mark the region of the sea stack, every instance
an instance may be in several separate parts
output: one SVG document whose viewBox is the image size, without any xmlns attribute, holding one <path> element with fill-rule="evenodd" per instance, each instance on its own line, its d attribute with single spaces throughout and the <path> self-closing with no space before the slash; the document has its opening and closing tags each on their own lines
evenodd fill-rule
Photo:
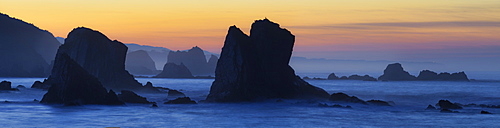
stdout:
<svg viewBox="0 0 500 128">
<path fill-rule="evenodd" d="M 125 69 L 130 73 L 136 75 L 154 75 L 158 74 L 158 71 L 156 69 L 155 63 L 153 60 L 146 51 L 142 50 L 136 50 L 138 51 L 133 51 L 128 53 L 126 57 L 125 65 Z"/>
<path fill-rule="evenodd" d="M 389 64 L 384 71 L 384 74 L 378 78 L 378 80 L 385 81 L 407 81 L 416 80 L 416 77 L 412 75 L 411 75 L 406 71 L 405 71 L 400 63 L 392 63 L 394 64 Z"/>
<path fill-rule="evenodd" d="M 317 98 L 322 99 L 329 99 L 329 94 L 322 89 L 311 85 L 295 75 L 294 71 L 288 64 L 292 53 L 294 42 L 294 35 L 289 31 L 280 27 L 279 24 L 271 22 L 267 19 L 255 21 L 252 25 L 249 37 L 235 26 L 231 26 L 228 31 L 217 66 L 215 74 L 215 80 L 211 86 L 210 93 L 206 99 L 208 102 L 230 102 L 255 101 L 274 98 L 295 99 L 313 99 Z"/>
<path fill-rule="evenodd" d="M 214 73 L 213 68 L 209 67 L 207 60 L 203 51 L 200 47 L 196 46 L 194 48 L 193 46 L 190 50 L 184 51 L 170 51 L 168 55 L 168 58 L 167 63 L 174 63 L 178 65 L 182 63 L 189 69 L 194 76 L 202 76 L 213 75 Z"/>
<path fill-rule="evenodd" d="M 123 89 L 130 90 L 135 90 L 139 89 L 143 86 L 137 81 L 133 77 L 129 72 L 125 70 L 125 60 L 127 48 L 124 44 L 116 40 L 112 41 L 102 33 L 83 27 L 79 27 L 74 29 L 70 32 L 65 40 L 65 44 L 61 45 L 56 54 L 66 54 L 84 69 L 93 76 L 97 77 L 104 87 L 118 91 Z M 53 83 L 53 77 L 61 77 L 56 74 L 61 67 L 55 65 L 51 75 L 48 80 L 49 83 Z M 55 81 L 56 84 L 59 81 Z"/>
<path fill-rule="evenodd" d="M 159 78 L 194 78 L 194 77 L 191 73 L 189 69 L 182 63 L 179 65 L 178 65 L 174 63 L 166 63 L 164 67 L 162 72 L 154 77 Z"/>
<path fill-rule="evenodd" d="M 74 61 L 66 54 L 62 53 L 63 54 L 57 54 L 54 66 L 59 68 L 59 70 L 53 70 L 51 77 L 55 83 L 54 82 L 48 91 L 43 97 L 40 103 L 52 103 L 70 105 L 99 104 L 112 105 L 118 105 L 125 104 L 118 99 L 115 93 L 111 90 L 108 92 L 103 86 L 99 80 L 84 69 L 80 65 Z"/>
</svg>

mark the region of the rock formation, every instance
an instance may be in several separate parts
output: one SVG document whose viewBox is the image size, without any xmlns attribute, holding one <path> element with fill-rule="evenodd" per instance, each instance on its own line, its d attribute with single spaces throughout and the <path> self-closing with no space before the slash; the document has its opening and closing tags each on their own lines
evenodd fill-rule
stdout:
<svg viewBox="0 0 500 128">
<path fill-rule="evenodd" d="M 138 75 L 155 75 L 159 73 L 156 69 L 155 63 L 146 51 L 142 50 L 138 50 L 138 51 L 129 52 L 126 57 L 125 65 L 125 69 L 131 73 L 131 74 Z"/>
<path fill-rule="evenodd" d="M 193 78 L 193 76 L 188 68 L 182 63 L 178 65 L 174 63 L 166 63 L 164 67 L 162 72 L 154 77 L 159 78 Z"/>
<path fill-rule="evenodd" d="M 267 19 L 255 21 L 252 25 L 249 37 L 235 26 L 231 26 L 228 31 L 217 66 L 215 74 L 215 80 L 211 86 L 210 93 L 206 100 L 210 102 L 229 102 L 254 101 L 262 99 L 277 98 L 291 99 L 292 98 L 314 98 L 327 99 L 329 96 L 327 92 L 320 88 L 313 86 L 296 76 L 294 70 L 288 65 L 293 48 L 295 38 L 288 30 L 280 28 L 278 24 L 272 22 Z"/>
<path fill-rule="evenodd" d="M 167 99 L 174 99 L 184 97 L 185 97 L 187 96 L 183 93 L 176 90 L 169 90 L 168 93 Z"/>
<path fill-rule="evenodd" d="M 215 74 L 216 67 L 217 65 L 218 57 L 214 55 L 211 55 L 210 59 L 208 61 L 208 65 L 207 63 L 208 70 L 211 74 L 209 75 L 213 76 L 213 74 Z"/>
<path fill-rule="evenodd" d="M 344 76 L 340 77 L 340 78 L 333 73 L 329 74 L 329 75 L 327 79 L 330 80 L 355 80 L 370 81 L 376 81 L 378 80 L 368 75 L 361 76 L 359 75 L 352 75 L 348 77 Z"/>
<path fill-rule="evenodd" d="M 3 63 L 0 63 L 0 77 L 45 77 L 49 75 L 50 71 L 49 65 L 54 58 L 58 47 L 60 44 L 51 33 L 45 30 L 42 30 L 32 24 L 23 21 L 18 19 L 12 18 L 5 14 L 0 13 L 0 59 Z"/>
<path fill-rule="evenodd" d="M 331 95 L 330 96 L 329 100 L 332 101 L 341 102 L 356 103 L 367 104 L 366 102 L 360 99 L 355 96 L 350 96 L 344 93 L 335 93 Z"/>
<path fill-rule="evenodd" d="M 62 54 L 66 54 L 84 69 L 93 76 L 97 77 L 104 87 L 108 89 L 120 90 L 124 89 L 129 90 L 133 90 L 142 89 L 142 85 L 137 81 L 125 69 L 125 59 L 127 48 L 124 44 L 116 40 L 112 41 L 100 32 L 89 29 L 89 28 L 80 27 L 72 30 L 68 35 L 63 45 L 61 45 L 57 52 L 57 55 Z M 59 67 L 55 64 L 51 75 L 45 84 L 58 83 L 57 79 L 52 79 L 60 77 L 58 73 L 64 67 Z"/>
<path fill-rule="evenodd" d="M 417 80 L 426 81 L 470 81 L 465 73 L 465 72 L 452 73 L 452 74 L 445 72 L 438 74 L 435 72 L 428 70 L 424 70 L 420 72 L 417 78 Z"/>
<path fill-rule="evenodd" d="M 47 79 L 43 79 L 45 80 L 43 82 L 37 81 L 34 82 L 30 88 L 42 89 L 46 90 L 50 88 L 51 85 L 49 84 L 45 84 L 43 83 L 47 81 Z"/>
<path fill-rule="evenodd" d="M 168 62 L 167 61 L 168 54 L 171 50 L 167 48 L 161 47 L 150 46 L 146 45 L 132 44 L 124 44 L 128 47 L 128 51 L 129 53 L 135 51 L 141 50 L 146 51 L 155 63 L 155 68 L 156 70 L 160 70 L 162 69 L 164 64 Z"/>
<path fill-rule="evenodd" d="M 340 78 L 334 74 L 336 73 L 332 73 L 328 75 L 327 79 L 330 80 L 336 80 Z"/>
<path fill-rule="evenodd" d="M 462 109 L 462 107 L 456 104 L 454 104 L 447 100 L 439 100 L 437 106 L 438 106 L 442 109 Z"/>
<path fill-rule="evenodd" d="M 118 99 L 119 99 L 124 102 L 129 103 L 137 103 L 148 104 L 152 102 L 150 102 L 144 97 L 140 96 L 133 92 L 128 90 L 121 90 L 121 94 L 119 94 L 117 95 Z"/>
<path fill-rule="evenodd" d="M 392 63 L 394 64 L 389 64 L 384 71 L 384 74 L 378 78 L 378 80 L 385 81 L 407 81 L 416 80 L 416 77 L 412 75 L 411 75 L 406 71 L 404 71 L 400 63 Z"/>
<path fill-rule="evenodd" d="M 11 82 L 7 81 L 3 81 L 1 82 L 0 83 L 0 90 L 10 90 L 14 91 L 15 90 L 19 90 L 17 88 L 13 88 L 10 86 L 12 86 Z"/>
<path fill-rule="evenodd" d="M 98 79 L 89 73 L 77 63 L 73 60 L 65 53 L 60 53 L 62 54 L 57 54 L 54 66 L 60 68 L 52 71 L 51 78 L 54 82 L 47 92 L 43 97 L 40 103 L 53 103 L 69 105 L 99 104 L 114 105 L 118 105 L 123 104 L 117 97 L 115 93 L 111 90 L 109 92 L 106 90 Z"/>
<path fill-rule="evenodd" d="M 196 46 L 191 49 L 187 51 L 170 51 L 168 55 L 168 59 L 167 63 L 174 63 L 178 65 L 182 63 L 189 69 L 194 76 L 205 76 L 215 74 L 213 73 L 215 72 L 210 70 L 214 68 L 209 67 L 209 63 L 207 62 L 206 58 L 202 49 Z M 215 62 L 210 62 L 213 63 Z"/>
<path fill-rule="evenodd" d="M 179 98 L 165 102 L 164 104 L 197 104 L 196 101 L 191 100 L 189 97 L 183 97 Z"/>
</svg>

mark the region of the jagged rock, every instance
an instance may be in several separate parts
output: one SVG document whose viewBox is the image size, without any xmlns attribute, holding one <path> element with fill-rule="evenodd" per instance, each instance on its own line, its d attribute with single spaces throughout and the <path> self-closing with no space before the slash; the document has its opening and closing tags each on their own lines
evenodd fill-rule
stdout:
<svg viewBox="0 0 500 128">
<path fill-rule="evenodd" d="M 191 72 L 192 74 L 196 76 L 201 75 L 210 75 L 214 74 L 214 72 L 209 70 L 211 69 L 208 65 L 208 63 L 204 54 L 203 50 L 197 46 L 196 46 L 191 49 L 187 51 L 170 51 L 168 55 L 168 59 L 167 63 L 174 63 L 178 65 L 184 64 Z"/>
<path fill-rule="evenodd" d="M 167 99 L 174 99 L 184 97 L 185 97 L 187 96 L 183 93 L 176 90 L 169 90 L 168 93 Z"/>
<path fill-rule="evenodd" d="M 5 14 L 0 13 L 0 60 L 3 60 L 0 64 L 0 77 L 45 77 L 49 75 L 50 69 L 49 65 L 54 58 L 58 47 L 60 44 L 51 33 L 45 30 L 42 30 L 32 24 L 11 17 Z"/>
<path fill-rule="evenodd" d="M 215 81 L 213 83 L 206 101 L 213 102 L 229 102 L 252 101 L 264 99 L 277 98 L 289 99 L 294 98 L 318 98 L 325 99 L 329 97 L 328 93 L 322 89 L 311 85 L 298 77 L 288 63 L 289 63 L 294 43 L 294 36 L 288 30 L 280 28 L 278 24 L 272 22 L 267 19 L 255 21 L 252 25 L 250 32 L 250 36 L 248 36 L 235 26 L 231 26 L 228 31 L 221 54 L 217 64 Z"/>
<path fill-rule="evenodd" d="M 388 102 L 380 100 L 367 100 L 369 101 L 365 101 L 369 104 L 381 106 L 393 106 L 388 103 Z"/>
<path fill-rule="evenodd" d="M 47 79 L 45 79 L 44 82 L 36 81 L 35 81 L 31 87 L 30 88 L 44 89 L 45 90 L 49 89 L 51 85 L 49 84 L 44 84 L 44 83 Z"/>
<path fill-rule="evenodd" d="M 417 78 L 417 80 L 428 81 L 470 81 L 465 73 L 465 72 L 452 73 L 452 74 L 445 72 L 438 74 L 435 72 L 427 70 L 424 70 L 420 72 Z"/>
<path fill-rule="evenodd" d="M 433 106 L 431 105 L 427 105 L 429 106 L 425 109 L 428 110 L 435 110 L 437 109 Z"/>
<path fill-rule="evenodd" d="M 338 93 L 333 93 L 330 97 L 329 99 L 330 101 L 343 102 L 356 103 L 367 104 L 366 102 L 360 99 L 355 96 L 350 96 L 344 93 L 340 93 L 342 92 Z"/>
<path fill-rule="evenodd" d="M 125 69 L 131 73 L 131 74 L 138 75 L 155 75 L 159 73 L 156 69 L 155 63 L 153 60 L 146 51 L 142 50 L 138 50 L 138 51 L 129 52 L 126 57 L 125 65 Z"/>
<path fill-rule="evenodd" d="M 340 78 L 334 74 L 336 73 L 332 73 L 328 75 L 327 79 L 330 80 L 336 80 Z"/>
<path fill-rule="evenodd" d="M 3 81 L 1 82 L 0 83 L 0 90 L 7 90 L 18 91 L 18 89 L 16 88 L 12 88 L 11 86 L 11 82 L 9 81 Z"/>
<path fill-rule="evenodd" d="M 355 80 L 370 81 L 376 81 L 378 80 L 368 75 L 361 76 L 357 75 L 352 75 L 347 78 L 350 80 Z"/>
<path fill-rule="evenodd" d="M 406 70 L 405 72 L 400 63 L 392 63 L 394 64 L 389 64 L 384 71 L 384 74 L 378 78 L 378 80 L 385 81 L 407 81 L 416 80 L 416 77 L 412 75 L 410 75 Z"/>
<path fill-rule="evenodd" d="M 154 88 L 153 84 L 152 83 L 148 81 L 144 86 L 146 88 Z"/>
<path fill-rule="evenodd" d="M 129 103 L 139 103 L 148 104 L 152 102 L 150 102 L 144 97 L 140 96 L 133 92 L 128 90 L 121 90 L 121 94 L 118 94 L 118 99 L 119 99 L 124 102 Z"/>
<path fill-rule="evenodd" d="M 174 100 L 171 100 L 164 103 L 165 104 L 197 104 L 196 102 L 192 100 L 188 97 L 181 97 Z"/>
<path fill-rule="evenodd" d="M 480 113 L 481 114 L 493 114 L 487 111 L 482 110 Z"/>
<path fill-rule="evenodd" d="M 119 105 L 124 104 L 116 98 L 116 94 L 112 91 L 107 91 L 98 79 L 89 73 L 73 60 L 65 53 L 61 53 L 56 55 L 54 67 L 58 67 L 58 69 L 53 71 L 51 77 L 55 83 L 54 82 L 48 91 L 43 97 L 40 103 L 52 103 L 70 105 L 99 104 L 114 105 Z"/>
<path fill-rule="evenodd" d="M 65 42 L 58 50 L 57 55 L 62 54 L 66 54 L 80 66 L 93 76 L 97 77 L 100 82 L 108 89 L 121 90 L 123 89 L 128 90 L 141 90 L 143 86 L 130 75 L 125 69 L 125 59 L 127 48 L 124 44 L 116 40 L 112 41 L 100 32 L 89 29 L 89 28 L 80 27 L 74 29 L 68 34 L 68 38 L 66 38 Z M 57 72 L 61 72 L 62 67 L 58 67 L 58 65 L 54 65 L 51 76 L 50 76 L 45 84 L 59 83 L 52 77 L 62 77 L 57 75 Z"/>
<path fill-rule="evenodd" d="M 174 63 L 166 63 L 164 67 L 162 72 L 154 77 L 159 78 L 193 78 L 193 76 L 188 68 L 182 63 L 179 65 L 178 65 Z"/>
<path fill-rule="evenodd" d="M 447 100 L 439 100 L 438 105 L 441 109 L 462 109 L 462 107 L 456 104 L 454 104 Z"/>
</svg>

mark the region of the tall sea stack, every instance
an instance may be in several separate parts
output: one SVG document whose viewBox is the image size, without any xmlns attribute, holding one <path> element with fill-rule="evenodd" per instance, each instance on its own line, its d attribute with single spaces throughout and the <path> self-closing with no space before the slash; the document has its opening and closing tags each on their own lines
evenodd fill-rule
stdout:
<svg viewBox="0 0 500 128">
<path fill-rule="evenodd" d="M 406 71 L 405 71 L 400 63 L 392 63 L 394 64 L 389 64 L 384 71 L 384 74 L 378 78 L 378 80 L 385 81 L 407 81 L 416 80 L 416 77 L 412 75 L 411 75 Z"/>
<path fill-rule="evenodd" d="M 169 51 L 167 63 L 174 63 L 178 65 L 182 63 L 189 69 L 194 76 L 200 76 L 213 75 L 214 71 L 213 68 L 209 67 L 209 65 L 207 61 L 204 53 L 202 49 L 197 46 L 194 47 L 193 46 L 190 50 L 184 51 Z"/>
<path fill-rule="evenodd" d="M 116 40 L 112 41 L 100 32 L 89 29 L 89 28 L 80 27 L 72 30 L 67 37 L 64 44 L 59 47 L 57 54 L 66 54 L 90 74 L 98 78 L 102 85 L 108 89 L 120 90 L 124 89 L 129 90 L 135 90 L 140 88 L 143 86 L 137 81 L 125 69 L 125 60 L 127 48 L 124 44 Z M 55 65 L 51 75 L 48 80 L 49 83 L 53 83 L 54 77 L 61 77 L 54 74 L 60 68 Z"/>
<path fill-rule="evenodd" d="M 216 76 L 211 88 L 210 93 L 206 100 L 210 102 L 229 102 L 252 101 L 274 98 L 284 98 L 288 99 L 303 98 L 314 98 L 327 99 L 329 96 L 327 92 L 320 88 L 313 86 L 296 76 L 293 69 L 288 64 L 292 53 L 294 42 L 294 36 L 288 30 L 280 28 L 279 24 L 271 22 L 267 19 L 255 21 L 252 25 L 250 36 L 248 36 L 235 26 L 231 26 L 228 31 L 217 66 L 215 74 Z"/>
</svg>

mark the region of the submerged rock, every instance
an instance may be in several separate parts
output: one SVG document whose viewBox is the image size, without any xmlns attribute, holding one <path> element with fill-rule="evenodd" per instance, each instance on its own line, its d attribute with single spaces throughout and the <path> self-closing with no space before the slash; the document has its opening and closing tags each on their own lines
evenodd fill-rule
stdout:
<svg viewBox="0 0 500 128">
<path fill-rule="evenodd" d="M 441 109 L 462 109 L 462 107 L 456 104 L 454 104 L 447 100 L 439 100 L 438 105 Z"/>
<path fill-rule="evenodd" d="M 425 109 L 428 110 L 435 110 L 437 109 L 433 106 L 431 105 L 427 105 L 429 106 Z"/>
<path fill-rule="evenodd" d="M 385 81 L 409 81 L 416 80 L 416 77 L 412 75 L 410 75 L 406 70 L 405 72 L 400 63 L 392 63 L 394 64 L 389 64 L 384 71 L 384 74 L 378 78 L 378 80 Z"/>
<path fill-rule="evenodd" d="M 152 102 L 150 102 L 144 97 L 140 96 L 133 92 L 128 90 L 121 90 L 121 94 L 118 94 L 118 99 L 119 99 L 124 102 L 129 103 L 137 103 L 148 104 Z"/>
<path fill-rule="evenodd" d="M 367 100 L 369 101 L 365 101 L 369 104 L 381 106 L 393 106 L 389 104 L 390 103 L 385 101 L 379 100 Z"/>
<path fill-rule="evenodd" d="M 53 70 L 51 78 L 57 83 L 53 83 L 46 94 L 42 97 L 41 103 L 52 103 L 70 105 L 99 104 L 110 105 L 121 105 L 125 103 L 119 101 L 115 93 L 111 89 L 108 93 L 99 80 L 84 69 L 77 63 L 71 59 L 68 55 L 63 53 L 64 54 L 57 54 L 56 59 L 54 66 L 60 68 L 57 70 Z"/>
<path fill-rule="evenodd" d="M 194 77 L 191 73 L 189 69 L 182 63 L 178 65 L 179 64 L 171 63 L 166 63 L 164 67 L 162 72 L 154 77 L 159 78 L 194 78 Z"/>
<path fill-rule="evenodd" d="M 330 97 L 329 99 L 330 101 L 343 102 L 356 103 L 367 104 L 366 102 L 360 99 L 355 96 L 350 96 L 344 93 L 340 93 L 342 92 L 338 93 L 333 93 Z"/>
<path fill-rule="evenodd" d="M 174 100 L 170 100 L 170 101 L 163 103 L 166 104 L 197 104 L 196 102 L 192 100 L 188 97 L 180 97 L 182 98 L 178 98 Z"/>
<path fill-rule="evenodd" d="M 482 110 L 480 113 L 481 114 L 493 114 L 487 111 Z"/>
<path fill-rule="evenodd" d="M 215 80 L 211 86 L 210 93 L 207 97 L 206 101 L 211 102 L 231 102 L 252 101 L 276 98 L 290 99 L 297 98 L 312 98 L 327 99 L 330 95 L 322 89 L 311 85 L 296 75 L 294 71 L 289 65 L 289 63 L 295 39 L 293 35 L 287 30 L 282 28 L 277 24 L 272 22 L 267 19 L 255 21 L 252 25 L 249 37 L 235 26 L 231 26 L 228 31 L 217 66 L 215 74 Z"/>
</svg>

